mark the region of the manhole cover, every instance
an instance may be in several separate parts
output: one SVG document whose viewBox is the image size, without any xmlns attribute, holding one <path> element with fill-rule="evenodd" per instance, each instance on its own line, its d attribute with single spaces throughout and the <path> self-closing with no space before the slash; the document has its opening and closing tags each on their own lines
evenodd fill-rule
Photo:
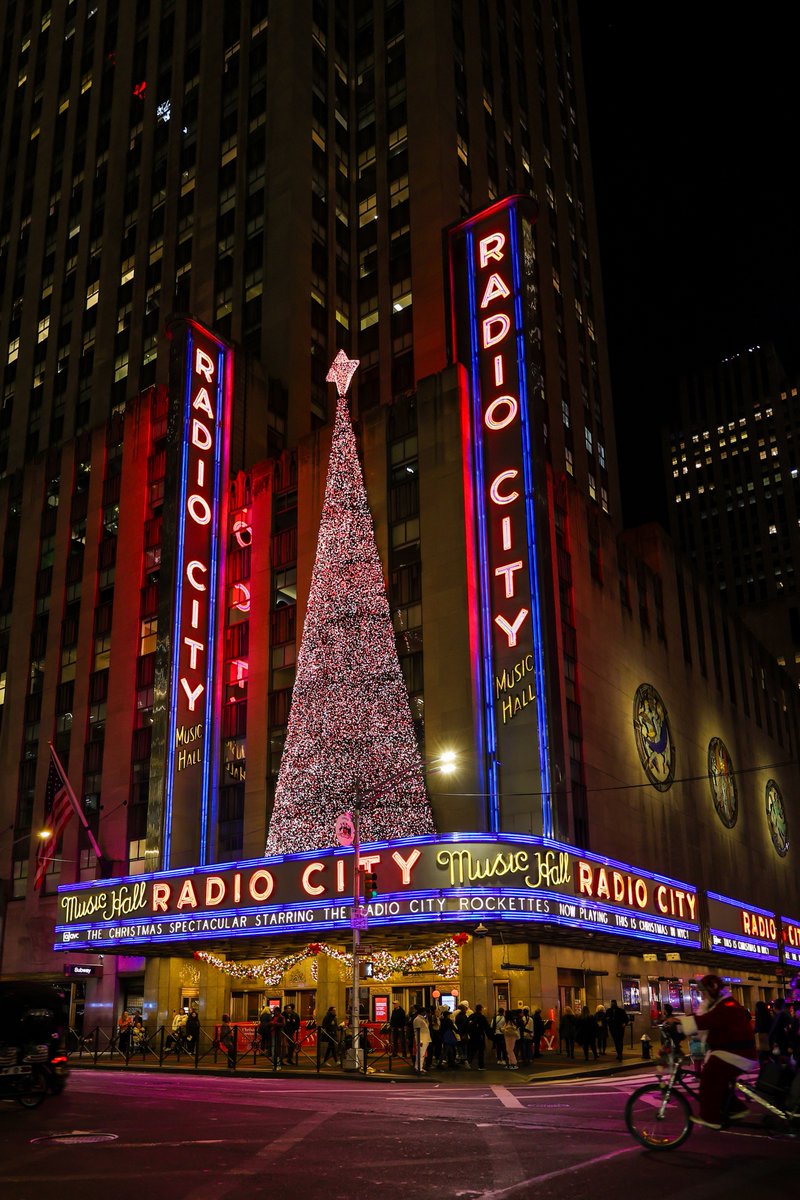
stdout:
<svg viewBox="0 0 800 1200">
<path fill-rule="evenodd" d="M 32 1139 L 31 1144 L 61 1144 L 59 1145 L 102 1143 L 118 1140 L 118 1135 L 107 1133 L 86 1133 L 76 1132 L 74 1133 L 56 1134 Z"/>
</svg>

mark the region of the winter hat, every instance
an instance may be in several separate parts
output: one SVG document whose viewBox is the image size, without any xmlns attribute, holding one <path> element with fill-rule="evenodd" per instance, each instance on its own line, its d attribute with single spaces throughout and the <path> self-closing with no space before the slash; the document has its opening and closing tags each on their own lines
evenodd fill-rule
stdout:
<svg viewBox="0 0 800 1200">
<path fill-rule="evenodd" d="M 698 983 L 704 990 L 712 994 L 716 994 L 724 988 L 724 982 L 719 976 L 712 974 L 703 976 Z"/>
</svg>

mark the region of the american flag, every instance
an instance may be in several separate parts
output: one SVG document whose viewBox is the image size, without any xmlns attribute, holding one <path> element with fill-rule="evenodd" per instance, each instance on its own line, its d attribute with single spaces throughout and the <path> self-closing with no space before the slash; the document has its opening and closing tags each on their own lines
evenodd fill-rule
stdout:
<svg viewBox="0 0 800 1200">
<path fill-rule="evenodd" d="M 51 836 L 41 842 L 37 855 L 37 867 L 33 887 L 38 890 L 43 884 L 50 864 L 61 836 L 71 816 L 76 813 L 85 825 L 85 820 L 69 783 L 52 745 L 50 745 L 50 762 L 46 785 L 45 804 L 45 820 L 47 828 L 51 831 Z"/>
</svg>

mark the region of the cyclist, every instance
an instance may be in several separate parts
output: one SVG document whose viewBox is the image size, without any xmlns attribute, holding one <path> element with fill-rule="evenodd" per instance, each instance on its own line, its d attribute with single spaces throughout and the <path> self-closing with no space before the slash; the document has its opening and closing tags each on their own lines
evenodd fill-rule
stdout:
<svg viewBox="0 0 800 1200">
<path fill-rule="evenodd" d="M 700 1115 L 690 1117 L 693 1123 L 718 1130 L 722 1128 L 721 1119 L 726 1095 L 734 1081 L 741 1073 L 752 1068 L 757 1059 L 754 1036 L 749 1016 L 745 1008 L 734 1000 L 722 979 L 715 975 L 705 975 L 699 985 L 703 1000 L 695 1015 L 669 1016 L 664 1024 L 668 1026 L 679 1024 L 686 1036 L 699 1030 L 707 1033 L 707 1053 L 701 1074 L 699 1091 Z M 735 1120 L 747 1113 L 747 1108 L 734 1102 L 728 1117 Z"/>
</svg>

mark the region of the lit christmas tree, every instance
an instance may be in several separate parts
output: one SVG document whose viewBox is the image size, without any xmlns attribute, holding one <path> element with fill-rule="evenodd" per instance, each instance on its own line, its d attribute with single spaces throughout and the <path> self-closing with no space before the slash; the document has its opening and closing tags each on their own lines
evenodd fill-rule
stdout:
<svg viewBox="0 0 800 1200">
<path fill-rule="evenodd" d="M 291 853 L 333 845 L 335 818 L 360 803 L 360 839 L 365 843 L 435 832 L 403 676 L 399 665 L 386 590 L 346 398 L 347 387 L 358 364 L 340 351 L 327 378 L 337 384 L 338 402 L 316 554 L 283 753 L 266 848 L 267 855 Z"/>
</svg>

